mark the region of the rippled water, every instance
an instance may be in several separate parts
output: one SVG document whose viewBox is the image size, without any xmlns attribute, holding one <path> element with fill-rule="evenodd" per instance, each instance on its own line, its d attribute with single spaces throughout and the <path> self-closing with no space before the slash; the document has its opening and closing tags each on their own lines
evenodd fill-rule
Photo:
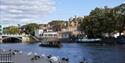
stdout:
<svg viewBox="0 0 125 63">
<path fill-rule="evenodd" d="M 35 52 L 41 55 L 42 54 L 49 55 L 53 55 L 63 57 L 69 57 L 70 61 L 70 63 L 79 63 L 80 60 L 83 60 L 84 57 L 87 58 L 85 59 L 91 63 L 125 63 L 125 47 L 123 48 L 122 46 L 120 47 L 104 46 L 100 46 L 88 45 L 84 44 L 72 43 L 63 43 L 63 47 L 61 48 L 53 48 L 41 47 L 37 46 L 40 44 L 36 43 L 38 44 L 28 44 L 17 43 L 13 44 L 0 44 L 0 48 L 3 49 L 16 49 L 21 50 L 27 52 L 32 52 L 36 53 Z"/>
</svg>

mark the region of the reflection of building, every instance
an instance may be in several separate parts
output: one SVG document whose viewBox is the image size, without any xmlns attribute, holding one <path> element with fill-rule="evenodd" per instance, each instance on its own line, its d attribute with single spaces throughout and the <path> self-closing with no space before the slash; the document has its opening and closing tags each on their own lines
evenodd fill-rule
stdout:
<svg viewBox="0 0 125 63">
<path fill-rule="evenodd" d="M 3 31 L 2 26 L 3 25 L 0 25 L 0 33 L 1 35 Z"/>
</svg>

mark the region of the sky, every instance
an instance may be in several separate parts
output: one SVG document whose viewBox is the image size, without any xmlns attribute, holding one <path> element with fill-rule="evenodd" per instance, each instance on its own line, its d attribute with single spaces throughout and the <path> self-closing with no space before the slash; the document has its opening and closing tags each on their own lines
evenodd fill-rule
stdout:
<svg viewBox="0 0 125 63">
<path fill-rule="evenodd" d="M 0 0 L 0 24 L 4 25 L 2 26 L 7 26 L 21 24 L 25 24 L 34 22 L 37 23 L 47 23 L 53 20 L 67 20 L 71 17 L 78 16 L 84 16 L 89 15 L 90 12 L 97 7 L 101 7 L 101 8 L 105 6 L 112 7 L 118 6 L 119 5 L 124 2 L 125 2 L 125 0 Z"/>
</svg>

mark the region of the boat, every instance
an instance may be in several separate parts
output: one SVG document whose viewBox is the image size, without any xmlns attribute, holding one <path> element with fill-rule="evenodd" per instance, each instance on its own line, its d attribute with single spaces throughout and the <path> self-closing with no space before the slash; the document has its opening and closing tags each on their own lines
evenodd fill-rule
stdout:
<svg viewBox="0 0 125 63">
<path fill-rule="evenodd" d="M 58 37 L 58 33 L 56 32 L 45 32 L 44 34 L 43 32 L 42 39 L 40 45 L 40 46 L 47 47 L 61 47 L 62 46 L 59 38 Z"/>
<path fill-rule="evenodd" d="M 77 39 L 76 42 L 79 43 L 97 43 L 101 41 L 101 39 L 99 38 L 93 39 L 95 38 L 92 39 L 84 38 L 82 39 Z"/>
<path fill-rule="evenodd" d="M 61 47 L 61 43 L 60 43 L 59 39 L 51 37 L 52 38 L 43 38 L 42 42 L 41 40 L 40 46 L 47 47 Z"/>
</svg>

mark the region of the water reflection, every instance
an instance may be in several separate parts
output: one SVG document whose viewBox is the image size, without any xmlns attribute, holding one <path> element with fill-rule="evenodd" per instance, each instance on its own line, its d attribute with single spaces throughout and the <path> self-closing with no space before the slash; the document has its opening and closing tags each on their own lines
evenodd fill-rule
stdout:
<svg viewBox="0 0 125 63">
<path fill-rule="evenodd" d="M 2 49 L 16 49 L 21 50 L 27 52 L 36 52 L 41 55 L 42 54 L 48 55 L 52 55 L 64 57 L 69 57 L 70 59 L 70 63 L 78 63 L 79 61 L 84 59 L 84 57 L 91 63 L 125 63 L 125 48 L 116 47 L 110 46 L 102 46 L 88 45 L 84 44 L 70 43 L 64 43 L 62 48 L 53 48 L 39 47 L 38 45 L 40 44 L 36 43 L 38 44 L 25 44 L 18 43 L 14 44 L 1 44 L 0 47 Z"/>
</svg>

